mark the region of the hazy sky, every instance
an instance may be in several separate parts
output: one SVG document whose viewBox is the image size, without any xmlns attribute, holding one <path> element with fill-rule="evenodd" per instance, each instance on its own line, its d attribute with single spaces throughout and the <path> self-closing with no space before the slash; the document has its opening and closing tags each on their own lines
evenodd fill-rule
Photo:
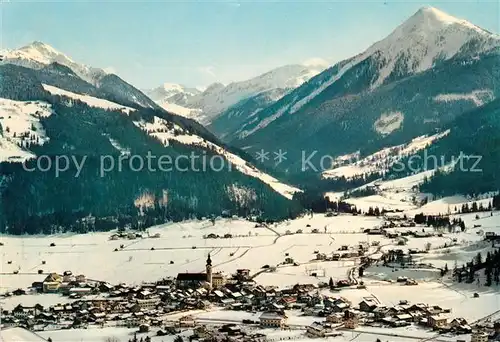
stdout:
<svg viewBox="0 0 500 342">
<path fill-rule="evenodd" d="M 51 45 L 79 62 L 112 70 L 126 80 L 141 88 L 154 87 L 166 82 L 179 83 L 191 86 L 205 86 L 216 81 L 225 83 L 246 79 L 285 64 L 299 63 L 314 57 L 323 58 L 331 64 L 362 51 L 374 42 L 385 37 L 398 25 L 424 5 L 431 5 L 459 18 L 463 18 L 496 33 L 500 32 L 500 9 L 499 0 L 428 1 L 306 1 L 170 1 L 166 0 L 148 1 L 29 1 L 11 0 L 2 4 L 1 40 L 2 48 L 16 48 L 37 40 Z"/>
</svg>

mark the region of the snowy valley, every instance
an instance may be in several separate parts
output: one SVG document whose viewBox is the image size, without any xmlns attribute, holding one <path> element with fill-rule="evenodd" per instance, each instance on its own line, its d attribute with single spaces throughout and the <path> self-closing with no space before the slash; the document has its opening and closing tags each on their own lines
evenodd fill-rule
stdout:
<svg viewBox="0 0 500 342">
<path fill-rule="evenodd" d="M 174 83 L 166 77 L 162 85 L 138 88 L 107 69 L 81 64 L 48 44 L 37 41 L 19 48 L 0 50 L 0 342 L 184 342 L 273 342 L 277 341 L 382 342 L 436 341 L 443 342 L 483 342 L 500 340 L 500 82 L 500 35 L 431 7 L 422 7 L 386 36 L 355 55 L 331 65 L 317 57 L 301 64 L 286 64 L 248 79 L 197 87 Z M 185 70 L 208 71 L 215 78 L 212 67 L 187 66 Z M 221 4 L 236 12 L 242 3 Z M 161 50 L 160 42 L 154 42 L 151 54 Z M 145 63 L 134 61 L 136 69 L 145 70 Z M 200 48 L 197 54 L 208 59 L 209 53 Z M 279 65 L 270 57 L 268 64 Z"/>
</svg>

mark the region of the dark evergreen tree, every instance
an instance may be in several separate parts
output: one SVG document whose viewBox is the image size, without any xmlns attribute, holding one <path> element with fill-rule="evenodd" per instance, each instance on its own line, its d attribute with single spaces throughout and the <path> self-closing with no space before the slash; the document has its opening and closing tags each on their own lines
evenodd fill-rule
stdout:
<svg viewBox="0 0 500 342">
<path fill-rule="evenodd" d="M 486 267 L 485 270 L 485 275 L 486 279 L 485 286 L 491 286 L 492 284 L 492 271 L 490 267 Z"/>
<path fill-rule="evenodd" d="M 453 272 L 452 270 L 452 275 L 456 280 L 458 273 L 458 264 L 456 260 L 454 263 Z"/>
<path fill-rule="evenodd" d="M 473 283 L 475 274 L 474 267 L 474 266 L 473 262 L 469 262 L 467 268 L 467 278 L 466 282 L 469 283 Z"/>
<path fill-rule="evenodd" d="M 497 267 L 494 269 L 493 278 L 493 279 L 496 285 L 498 286 L 500 283 L 500 270 L 497 265 Z"/>
<path fill-rule="evenodd" d="M 494 195 L 492 203 L 492 207 L 498 210 L 500 210 L 500 194 L 499 194 L 495 196 Z"/>
<path fill-rule="evenodd" d="M 475 269 L 478 270 L 482 267 L 483 262 L 482 261 L 482 256 L 480 252 L 478 252 L 475 258 L 474 263 Z"/>
</svg>

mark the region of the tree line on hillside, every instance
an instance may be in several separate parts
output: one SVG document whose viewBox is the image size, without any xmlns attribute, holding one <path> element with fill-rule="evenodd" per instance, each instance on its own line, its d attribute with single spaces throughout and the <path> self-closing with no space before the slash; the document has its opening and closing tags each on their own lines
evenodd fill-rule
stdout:
<svg viewBox="0 0 500 342">
<path fill-rule="evenodd" d="M 421 192 L 428 192 L 445 196 L 459 193 L 474 196 L 478 194 L 490 192 L 494 189 L 500 189 L 500 174 L 497 169 L 500 161 L 500 122 L 498 118 L 500 111 L 500 98 L 472 111 L 458 117 L 451 126 L 450 134 L 430 148 L 432 154 L 440 156 L 456 156 L 461 155 L 460 164 L 448 171 L 437 170 L 434 175 L 420 186 Z"/>
<path fill-rule="evenodd" d="M 323 193 L 328 192 L 347 192 L 351 189 L 357 188 L 381 178 L 383 174 L 379 173 L 371 173 L 358 175 L 351 177 L 342 176 L 334 178 L 324 178 L 320 175 L 308 172 L 301 172 L 301 173 L 289 175 L 282 173 L 281 175 L 290 182 L 298 186 L 302 189 L 305 189 L 309 192 Z"/>
<path fill-rule="evenodd" d="M 32 172 L 24 172 L 18 163 L 1 163 L 4 184 L 0 187 L 0 232 L 12 234 L 47 234 L 68 231 L 83 233 L 89 231 L 99 231 L 125 227 L 142 229 L 157 224 L 172 221 L 176 222 L 188 219 L 220 216 L 224 212 L 241 217 L 254 216 L 258 219 L 276 221 L 295 217 L 301 212 L 300 205 L 277 194 L 264 183 L 235 172 L 228 178 L 224 173 L 212 172 L 187 173 L 177 172 L 160 173 L 144 172 L 134 172 L 125 167 L 119 173 L 117 169 L 104 177 L 99 176 L 95 162 L 89 158 L 79 177 L 75 178 L 72 172 L 64 173 L 57 177 L 50 173 L 38 171 Z M 255 191 L 255 196 L 244 202 L 230 196 L 227 188 L 238 183 Z M 134 202 L 143 196 L 147 197 L 147 203 L 143 204 Z M 90 216 L 96 218 L 90 222 L 85 218 Z"/>
<path fill-rule="evenodd" d="M 450 221 L 450 217 L 443 215 L 425 215 L 422 213 L 414 215 L 414 222 L 417 224 L 426 225 L 429 227 L 439 228 L 442 227 L 448 227 L 450 230 L 454 227 L 460 227 L 461 231 L 465 231 L 466 227 L 464 221 L 460 218 L 456 218 Z"/>
<path fill-rule="evenodd" d="M 350 204 L 343 201 L 332 201 L 327 195 L 325 198 L 324 193 L 308 190 L 301 192 L 294 193 L 293 200 L 299 204 L 301 208 L 317 213 L 325 213 L 329 211 L 344 213 L 349 213 L 356 214 L 361 213 L 355 206 Z"/>
<path fill-rule="evenodd" d="M 354 190 L 355 191 L 347 191 L 345 195 L 343 196 L 353 198 L 365 197 L 370 196 L 377 195 L 377 190 L 371 187 L 366 187 L 366 188 Z"/>
<path fill-rule="evenodd" d="M 491 284 L 500 285 L 500 249 L 496 249 L 491 252 L 487 252 L 486 256 L 483 260 L 483 255 L 479 253 L 470 261 L 459 267 L 456 261 L 452 273 L 452 278 L 459 283 L 464 282 L 470 284 L 476 282 L 478 286 L 482 284 L 476 273 L 483 270 L 485 279 L 483 285 L 488 287 L 493 285 Z M 448 273 L 447 264 L 442 274 Z"/>
<path fill-rule="evenodd" d="M 464 213 L 474 213 L 479 212 L 492 211 L 493 209 L 493 202 L 489 202 L 487 206 L 485 207 L 481 202 L 478 206 L 477 202 L 473 202 L 470 207 L 468 203 L 463 204 L 460 208 L 455 207 L 455 212 L 466 214 Z"/>
<path fill-rule="evenodd" d="M 30 148 L 35 155 L 48 156 L 53 166 L 58 155 L 66 155 L 81 160 L 86 157 L 85 164 L 77 178 L 77 168 L 73 165 L 57 176 L 52 172 L 40 171 L 34 159 L 28 161 L 25 166 L 36 171 L 26 172 L 20 162 L 0 162 L 0 232 L 12 234 L 31 234 L 70 231 L 84 232 L 92 230 L 106 230 L 125 226 L 134 227 L 144 227 L 168 221 L 180 221 L 186 219 L 219 216 L 224 210 L 241 217 L 256 216 L 263 220 L 280 220 L 295 217 L 301 212 L 300 205 L 283 197 L 262 181 L 233 170 L 216 171 L 207 166 L 205 172 L 191 172 L 191 160 L 179 159 L 179 167 L 167 172 L 151 172 L 147 168 L 137 171 L 127 161 L 104 175 L 100 175 L 102 164 L 101 156 L 112 156 L 116 163 L 121 152 L 110 142 L 110 137 L 129 149 L 131 155 L 142 157 L 142 161 L 147 160 L 146 155 L 160 156 L 167 155 L 174 159 L 178 156 L 205 155 L 209 158 L 217 154 L 212 150 L 173 142 L 166 146 L 155 138 L 143 133 L 133 121 L 152 121 L 153 115 L 162 113 L 138 109 L 128 116 L 119 111 L 90 107 L 78 100 L 72 100 L 69 106 L 66 99 L 49 94 L 33 86 L 31 96 L 45 100 L 51 104 L 55 114 L 40 120 L 50 141 L 41 146 L 34 144 Z M 243 200 L 229 191 L 233 186 L 250 191 L 256 196 L 248 196 Z M 152 199 L 145 208 L 140 208 L 133 203 L 144 194 Z M 10 83 L 0 88 L 0 93 L 20 91 Z M 84 217 L 96 217 L 95 222 L 82 224 Z M 198 170 L 202 169 L 200 157 L 195 165 Z"/>
</svg>

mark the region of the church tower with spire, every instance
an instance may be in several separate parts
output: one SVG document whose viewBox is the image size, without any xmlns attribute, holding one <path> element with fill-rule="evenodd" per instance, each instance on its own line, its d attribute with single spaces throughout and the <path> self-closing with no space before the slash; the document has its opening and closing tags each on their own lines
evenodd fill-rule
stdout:
<svg viewBox="0 0 500 342">
<path fill-rule="evenodd" d="M 208 256 L 206 263 L 206 271 L 207 281 L 209 285 L 209 288 L 211 291 L 212 287 L 212 261 L 209 253 Z"/>
</svg>

